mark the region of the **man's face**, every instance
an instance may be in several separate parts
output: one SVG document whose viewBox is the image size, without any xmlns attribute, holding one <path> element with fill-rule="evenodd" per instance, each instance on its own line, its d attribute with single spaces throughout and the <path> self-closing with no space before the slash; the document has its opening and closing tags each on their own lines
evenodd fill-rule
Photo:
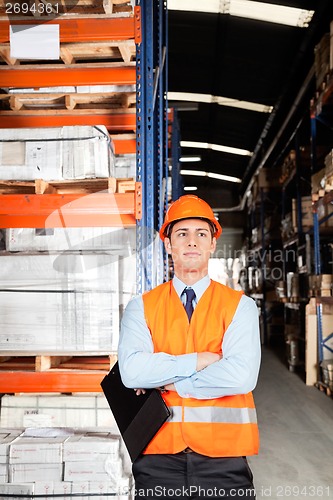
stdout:
<svg viewBox="0 0 333 500">
<path fill-rule="evenodd" d="M 171 233 L 170 238 L 165 238 L 165 246 L 167 253 L 171 255 L 174 264 L 175 270 L 188 271 L 196 271 L 200 272 L 207 268 L 210 255 L 215 251 L 216 245 L 216 238 L 212 236 L 210 226 L 208 222 L 198 219 L 184 219 L 174 224 Z"/>
</svg>

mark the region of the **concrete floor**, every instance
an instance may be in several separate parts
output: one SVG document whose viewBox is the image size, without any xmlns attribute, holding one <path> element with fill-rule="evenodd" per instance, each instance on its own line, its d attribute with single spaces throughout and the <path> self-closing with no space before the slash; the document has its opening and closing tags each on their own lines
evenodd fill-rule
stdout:
<svg viewBox="0 0 333 500">
<path fill-rule="evenodd" d="M 333 499 L 333 399 L 313 387 L 306 386 L 297 373 L 291 373 L 275 353 L 270 350 L 263 348 L 262 363 L 258 385 L 254 392 L 258 415 L 261 445 L 259 456 L 249 457 L 249 462 L 254 474 L 254 480 L 257 492 L 257 500 L 264 499 L 276 500 L 287 499 Z"/>
</svg>

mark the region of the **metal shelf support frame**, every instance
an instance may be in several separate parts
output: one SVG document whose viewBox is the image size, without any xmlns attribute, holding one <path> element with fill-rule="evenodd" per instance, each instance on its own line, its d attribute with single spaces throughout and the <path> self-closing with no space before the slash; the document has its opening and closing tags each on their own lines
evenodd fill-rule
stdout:
<svg viewBox="0 0 333 500">
<path fill-rule="evenodd" d="M 317 203 L 313 203 L 313 226 L 314 248 L 314 258 L 315 274 L 320 275 L 322 271 L 320 249 L 320 239 L 319 226 L 333 215 L 333 213 L 323 218 L 319 222 L 317 208 Z M 333 333 L 330 333 L 327 337 L 323 338 L 322 311 L 322 304 L 318 300 L 316 305 L 317 327 L 318 363 L 318 371 L 320 374 L 319 367 L 324 358 L 324 347 L 332 353 L 333 351 L 331 347 L 327 345 L 328 341 L 333 338 Z M 316 154 L 317 132 L 316 120 L 321 118 L 314 113 L 311 116 L 311 150 L 312 172 L 316 172 L 317 160 Z"/>
<path fill-rule="evenodd" d="M 181 153 L 180 142 L 180 127 L 177 110 L 174 108 L 173 116 L 171 136 L 171 151 L 172 173 L 172 198 L 175 200 L 179 198 L 183 193 L 183 187 L 181 179 L 180 170 L 180 157 Z"/>
<path fill-rule="evenodd" d="M 137 293 L 141 293 L 152 288 L 163 281 L 163 252 L 161 243 L 157 232 L 163 216 L 166 197 L 167 182 L 165 162 L 167 162 L 165 145 L 167 128 L 165 122 L 167 118 L 167 82 L 165 77 L 166 67 L 167 42 L 166 29 L 167 14 L 166 3 L 161 0 L 154 2 L 147 0 L 136 0 L 135 15 L 140 18 L 141 28 L 141 38 L 137 46 L 136 58 L 137 106 L 136 124 L 137 142 L 137 181 L 142 183 L 142 218 L 137 224 Z"/>
</svg>

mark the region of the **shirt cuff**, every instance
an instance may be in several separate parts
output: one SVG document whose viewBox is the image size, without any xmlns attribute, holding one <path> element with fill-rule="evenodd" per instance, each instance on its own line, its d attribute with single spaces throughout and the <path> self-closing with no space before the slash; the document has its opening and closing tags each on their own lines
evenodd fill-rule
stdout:
<svg viewBox="0 0 333 500">
<path fill-rule="evenodd" d="M 176 356 L 177 367 L 176 370 L 177 376 L 182 377 L 189 377 L 195 373 L 196 373 L 197 359 L 197 353 L 192 353 L 188 354 L 180 355 Z"/>
<path fill-rule="evenodd" d="M 192 382 L 189 378 L 185 378 L 174 383 L 175 388 L 179 396 L 183 398 L 188 398 L 193 397 L 193 386 Z"/>
</svg>

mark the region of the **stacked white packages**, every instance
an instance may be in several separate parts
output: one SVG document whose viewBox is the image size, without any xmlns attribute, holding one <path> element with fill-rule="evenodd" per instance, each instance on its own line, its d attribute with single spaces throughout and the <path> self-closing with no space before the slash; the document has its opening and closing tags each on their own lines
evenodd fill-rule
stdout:
<svg viewBox="0 0 333 500">
<path fill-rule="evenodd" d="M 22 432 L 22 430 L 16 429 L 12 429 L 6 428 L 8 429 L 0 429 L 0 484 L 8 483 L 8 472 L 9 454 L 9 450 L 10 446 Z"/>
<path fill-rule="evenodd" d="M 9 461 L 9 483 L 25 483 L 34 481 L 62 481 L 63 477 L 63 445 L 67 437 L 27 437 L 23 435 L 18 437 L 10 446 Z"/>
<path fill-rule="evenodd" d="M 114 156 L 113 147 L 107 129 L 103 126 L 65 126 L 63 127 L 11 129 L 0 129 L 0 179 L 7 180 L 33 180 L 38 179 L 51 180 L 97 178 L 106 178 L 114 175 Z"/>
<path fill-rule="evenodd" d="M 9 252 L 32 252 L 34 251 L 47 252 L 104 251 L 124 258 L 131 255 L 135 252 L 135 228 L 97 227 L 59 227 L 57 228 L 10 228 L 3 231 L 5 244 L 5 249 Z"/>
<path fill-rule="evenodd" d="M 26 495 L 37 496 L 66 495 L 75 494 L 75 498 L 80 498 L 80 492 L 86 500 L 95 498 L 103 494 L 103 498 L 122 499 L 130 498 L 132 482 L 131 472 L 123 461 L 123 453 L 120 446 L 121 440 L 118 435 L 107 432 L 98 432 L 94 430 L 78 430 L 66 428 L 43 428 L 39 429 L 4 430 L 0 434 L 0 453 L 6 453 L 0 456 L 1 464 L 6 471 L 5 479 L 0 483 L 0 495 Z M 105 495 L 109 492 L 111 497 Z"/>
<path fill-rule="evenodd" d="M 117 487 L 117 481 L 122 475 L 122 461 L 119 452 L 119 436 L 114 436 L 107 433 L 92 433 L 84 435 L 76 435 L 69 438 L 64 444 L 63 450 L 64 472 L 64 481 L 77 482 L 92 481 L 113 483 L 115 490 Z"/>
<path fill-rule="evenodd" d="M 106 399 L 103 394 L 80 395 L 81 394 L 67 395 L 54 394 L 35 395 L 33 394 L 3 395 L 1 402 L 0 425 L 0 438 L 3 430 L 11 426 L 17 428 L 58 427 L 81 428 L 106 428 L 115 433 L 117 432 L 117 426 Z M 0 444 L 0 464 L 1 462 L 1 446 Z"/>
<path fill-rule="evenodd" d="M 119 331 L 119 305 L 118 262 L 113 256 L 103 255 L 63 255 L 55 256 L 2 256 L 0 271 L 0 312 L 2 319 L 2 326 L 0 334 L 0 350 L 5 351 L 22 351 L 56 353 L 86 352 L 109 353 L 117 350 Z"/>
</svg>

